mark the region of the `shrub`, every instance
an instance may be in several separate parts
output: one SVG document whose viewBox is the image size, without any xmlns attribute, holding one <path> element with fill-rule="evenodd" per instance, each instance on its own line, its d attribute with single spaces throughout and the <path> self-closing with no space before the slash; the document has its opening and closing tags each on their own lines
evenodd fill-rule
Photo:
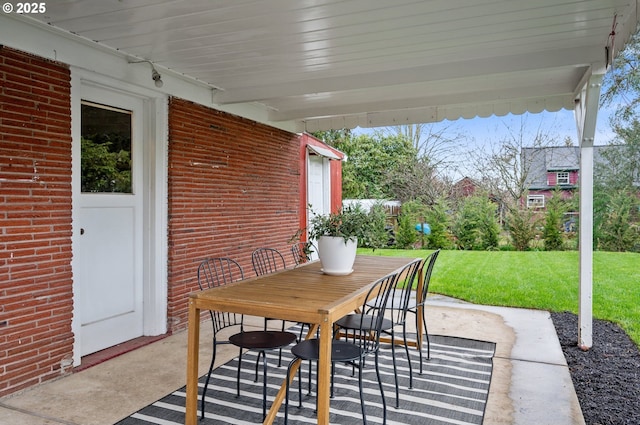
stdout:
<svg viewBox="0 0 640 425">
<path fill-rule="evenodd" d="M 426 215 L 426 220 L 430 226 L 431 232 L 427 237 L 429 248 L 434 249 L 450 249 L 452 246 L 452 237 L 449 229 L 450 225 L 450 220 L 449 207 L 445 199 L 438 199 Z"/>
<path fill-rule="evenodd" d="M 496 205 L 491 202 L 487 197 L 481 196 L 474 196 L 465 199 L 459 212 L 453 228 L 453 232 L 457 239 L 457 244 L 460 249 L 496 249 L 498 246 L 498 239 L 500 231 L 496 215 Z"/>
<path fill-rule="evenodd" d="M 396 244 L 398 248 L 405 249 L 412 248 L 418 240 L 418 236 L 414 226 L 414 222 L 408 214 L 401 213 L 398 218 L 398 230 L 396 234 Z"/>
<path fill-rule="evenodd" d="M 547 208 L 545 214 L 545 222 L 543 230 L 544 246 L 546 251 L 562 250 L 563 246 L 562 227 L 562 218 L 566 209 L 564 202 L 561 198 L 559 190 L 555 190 L 552 197 L 547 203 Z"/>
<path fill-rule="evenodd" d="M 623 190 L 620 190 L 613 193 L 610 198 L 607 208 L 603 215 L 603 219 L 600 228 L 598 246 L 603 250 L 620 252 L 637 250 L 640 243 L 640 234 L 637 222 L 637 218 L 639 203 L 635 196 Z"/>
<path fill-rule="evenodd" d="M 533 210 L 524 208 L 513 207 L 508 209 L 507 222 L 507 226 L 514 248 L 519 251 L 525 251 L 529 249 L 531 241 L 534 239 L 536 223 Z"/>
</svg>

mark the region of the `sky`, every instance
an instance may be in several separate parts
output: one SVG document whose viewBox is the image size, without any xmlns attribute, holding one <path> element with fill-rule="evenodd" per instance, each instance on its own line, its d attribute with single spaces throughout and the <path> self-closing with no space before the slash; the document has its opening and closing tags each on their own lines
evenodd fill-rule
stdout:
<svg viewBox="0 0 640 425">
<path fill-rule="evenodd" d="M 524 131 L 524 145 L 527 146 L 527 137 L 533 140 L 533 135 L 539 128 L 550 136 L 555 137 L 559 144 L 564 145 L 564 141 L 568 138 L 572 139 L 573 145 L 578 146 L 578 137 L 574 114 L 575 111 L 561 110 L 557 112 L 543 112 L 536 114 L 527 113 L 522 115 L 508 115 L 501 117 L 494 116 L 486 118 L 462 119 L 431 124 L 437 129 L 448 128 L 447 133 L 460 134 L 464 139 L 464 144 L 454 160 L 459 163 L 458 170 L 451 175 L 456 180 L 465 176 L 472 176 L 473 172 L 469 168 L 469 151 L 479 149 L 489 149 L 493 146 L 498 145 L 510 132 L 518 132 L 522 124 Z M 595 145 L 605 145 L 610 143 L 614 137 L 609 121 L 615 109 L 611 107 L 599 109 L 596 127 Z M 355 135 L 366 134 L 372 134 L 381 128 L 368 128 L 364 129 L 358 127 L 351 132 Z"/>
</svg>

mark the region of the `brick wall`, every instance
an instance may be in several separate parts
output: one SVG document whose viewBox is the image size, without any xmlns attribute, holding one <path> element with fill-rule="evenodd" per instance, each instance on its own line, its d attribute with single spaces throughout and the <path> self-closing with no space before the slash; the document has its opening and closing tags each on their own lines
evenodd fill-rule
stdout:
<svg viewBox="0 0 640 425">
<path fill-rule="evenodd" d="M 71 364 L 73 337 L 71 330 L 72 308 L 71 234 L 71 160 L 70 75 L 68 68 L 62 65 L 0 46 L 0 396 L 28 387 L 68 372 L 62 365 Z"/>
<path fill-rule="evenodd" d="M 170 330 L 185 329 L 187 320 L 187 294 L 198 289 L 196 276 L 199 260 L 209 256 L 227 256 L 240 262 L 247 276 L 254 276 L 250 260 L 251 252 L 260 245 L 278 248 L 286 257 L 288 264 L 292 265 L 289 240 L 298 229 L 299 205 L 299 140 L 297 135 L 283 131 L 242 118 L 173 97 L 170 101 L 169 116 L 169 252 L 168 278 L 169 284 L 168 314 Z"/>
</svg>

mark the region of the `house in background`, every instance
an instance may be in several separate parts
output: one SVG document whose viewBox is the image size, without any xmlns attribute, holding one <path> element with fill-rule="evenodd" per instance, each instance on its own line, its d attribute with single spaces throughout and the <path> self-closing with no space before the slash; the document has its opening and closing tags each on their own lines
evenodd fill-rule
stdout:
<svg viewBox="0 0 640 425">
<path fill-rule="evenodd" d="M 566 146 L 564 147 L 523 148 L 521 154 L 522 169 L 525 176 L 525 182 L 528 193 L 525 205 L 529 208 L 545 208 L 546 199 L 551 198 L 555 189 L 559 189 L 564 199 L 570 198 L 578 187 L 580 155 L 580 147 Z"/>
<path fill-rule="evenodd" d="M 480 186 L 475 180 L 467 176 L 465 176 L 456 182 L 452 187 L 450 195 L 453 199 L 457 200 L 472 196 L 479 190 Z"/>
<path fill-rule="evenodd" d="M 525 205 L 529 208 L 545 208 L 546 202 L 553 195 L 553 191 L 559 189 L 563 199 L 570 199 L 579 187 L 579 180 L 580 148 L 573 146 L 564 146 L 562 147 L 523 148 L 521 153 L 522 169 L 526 179 L 525 182 L 528 193 Z M 598 167 L 614 170 L 622 165 L 617 163 L 618 159 L 623 161 L 627 160 L 622 152 L 611 156 L 612 151 L 623 147 L 618 145 L 607 145 L 605 146 L 594 146 L 594 163 L 597 171 Z M 640 173 L 636 170 L 633 178 L 635 187 L 640 187 Z"/>
</svg>

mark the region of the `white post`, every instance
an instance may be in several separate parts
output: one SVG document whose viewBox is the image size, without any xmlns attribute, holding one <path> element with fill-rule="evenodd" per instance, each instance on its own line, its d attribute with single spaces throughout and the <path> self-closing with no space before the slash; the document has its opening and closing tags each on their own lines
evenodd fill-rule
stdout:
<svg viewBox="0 0 640 425">
<path fill-rule="evenodd" d="M 580 246 L 579 257 L 579 314 L 578 347 L 585 349 L 591 348 L 593 344 L 592 337 L 592 325 L 593 317 L 592 310 L 593 302 L 592 298 L 593 276 L 593 166 L 594 146 L 583 146 L 580 150 L 580 201 L 579 242 Z"/>
<path fill-rule="evenodd" d="M 593 310 L 593 301 L 592 297 L 593 287 L 593 190 L 594 140 L 600 92 L 603 74 L 593 74 L 589 78 L 581 92 L 579 103 L 576 110 L 576 118 L 580 143 L 580 178 L 579 182 L 580 204 L 579 245 L 579 315 L 578 346 L 584 349 L 590 349 L 593 344 L 592 332 Z"/>
</svg>

